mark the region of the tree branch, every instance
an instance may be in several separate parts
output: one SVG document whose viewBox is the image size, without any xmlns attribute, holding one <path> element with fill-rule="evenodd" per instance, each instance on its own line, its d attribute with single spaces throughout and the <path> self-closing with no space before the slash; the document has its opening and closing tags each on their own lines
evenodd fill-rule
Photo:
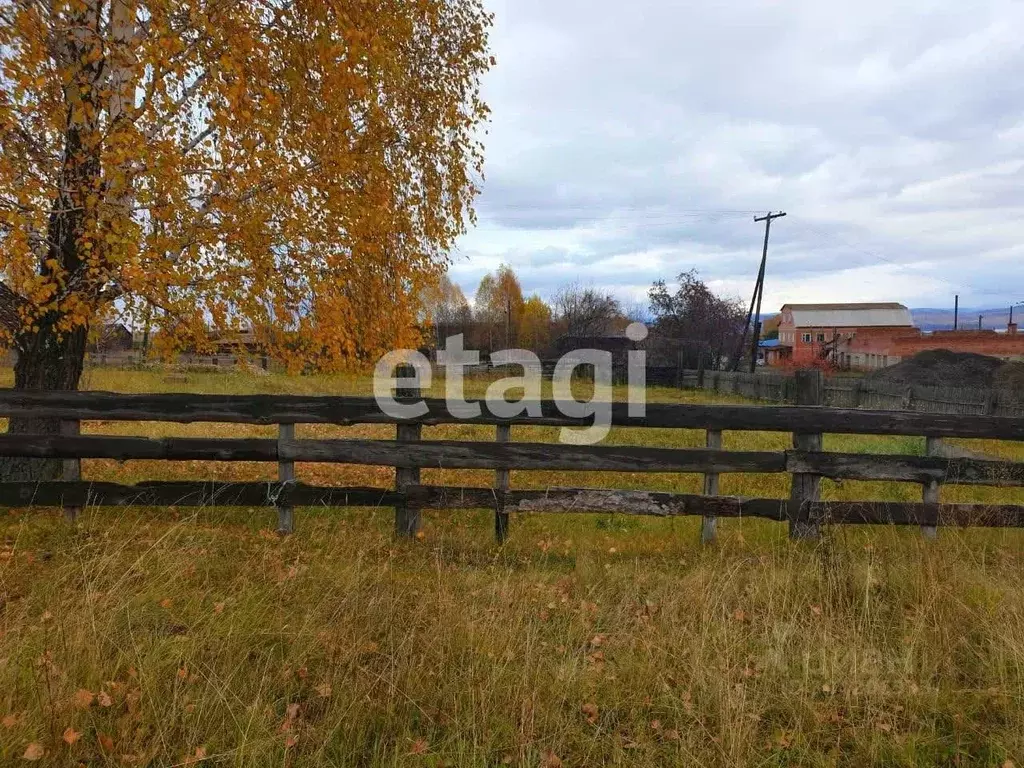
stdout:
<svg viewBox="0 0 1024 768">
<path fill-rule="evenodd" d="M 19 310 L 29 303 L 26 299 L 14 291 L 4 282 L 0 280 L 0 324 L 14 335 L 22 329 L 22 318 Z"/>
</svg>

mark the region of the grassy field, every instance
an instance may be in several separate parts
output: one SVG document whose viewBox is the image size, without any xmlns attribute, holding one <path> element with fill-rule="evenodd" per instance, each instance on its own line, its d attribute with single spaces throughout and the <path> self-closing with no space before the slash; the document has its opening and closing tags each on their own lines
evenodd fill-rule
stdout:
<svg viewBox="0 0 1024 768">
<path fill-rule="evenodd" d="M 1024 538 L 1016 531 L 942 531 L 938 542 L 924 543 L 915 530 L 838 528 L 816 545 L 792 545 L 782 525 L 752 520 L 722 521 L 717 545 L 700 548 L 697 520 L 645 520 L 606 516 L 515 515 L 508 544 L 494 545 L 490 512 L 427 511 L 422 540 L 395 542 L 390 509 L 297 510 L 297 534 L 284 539 L 273 534 L 273 510 L 86 510 L 74 529 L 52 511 L 16 510 L 0 516 L 0 761 L 100 765 L 578 766 L 749 765 L 1024 765 Z M 125 391 L 368 393 L 367 380 L 356 376 L 300 377 L 189 373 L 186 381 L 157 372 L 88 371 L 84 387 Z M 128 481 L 162 478 L 270 479 L 275 468 L 264 465 L 87 461 L 84 477 Z M 513 486 L 585 485 L 698 491 L 698 476 L 513 472 Z M 94 424 L 90 433 L 271 435 L 273 430 L 235 425 Z M 300 464 L 299 478 L 325 483 L 389 485 L 389 469 Z M 826 482 L 825 498 L 920 499 L 917 485 Z M 828 450 L 921 453 L 919 439 L 826 436 Z M 612 442 L 683 446 L 704 444 L 699 431 L 615 429 Z M 789 492 L 785 476 L 723 476 L 722 492 L 777 497 Z M 726 448 L 783 448 L 789 436 L 769 433 L 726 433 Z M 944 499 L 1024 501 L 1019 491 L 944 488 Z M 305 427 L 298 435 L 393 436 L 393 427 Z M 493 428 L 456 426 L 425 430 L 428 437 L 493 439 Z M 431 472 L 426 481 L 490 485 L 493 472 Z M 972 449 L 1023 460 L 1020 445 L 969 440 Z M 551 428 L 515 428 L 515 440 L 552 440 Z M 704 394 L 652 389 L 651 401 L 686 401 Z"/>
</svg>

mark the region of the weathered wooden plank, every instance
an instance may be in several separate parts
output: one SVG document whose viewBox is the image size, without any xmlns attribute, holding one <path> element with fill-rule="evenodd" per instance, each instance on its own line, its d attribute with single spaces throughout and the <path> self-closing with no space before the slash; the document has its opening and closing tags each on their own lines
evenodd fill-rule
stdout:
<svg viewBox="0 0 1024 768">
<path fill-rule="evenodd" d="M 510 490 L 504 493 L 505 509 L 512 512 L 616 513 L 660 517 L 708 514 L 725 517 L 755 516 L 779 521 L 786 520 L 787 501 L 779 499 L 751 499 L 736 497 L 708 497 L 704 495 L 604 489 L 551 488 L 542 490 Z M 427 506 L 457 509 L 491 508 L 499 497 L 496 488 L 420 486 L 409 490 Z"/>
<path fill-rule="evenodd" d="M 702 518 L 701 529 L 701 544 L 709 544 L 715 540 L 717 531 L 717 517 L 707 515 Z M 715 473 L 706 473 L 704 477 L 704 484 L 703 491 L 705 496 L 718 496 L 719 490 L 719 475 Z M 707 430 L 705 442 L 708 449 L 715 450 L 722 450 L 722 433 L 718 430 Z"/>
<path fill-rule="evenodd" d="M 941 525 L 945 527 L 1024 527 L 1024 506 L 1008 504 L 977 504 L 955 503 L 939 504 L 925 503 L 869 501 L 821 502 L 810 505 L 809 513 L 813 519 L 822 524 L 857 524 L 925 526 L 934 527 Z"/>
<path fill-rule="evenodd" d="M 662 517 L 691 515 L 725 517 L 756 517 L 779 521 L 789 521 L 794 508 L 790 500 L 700 495 L 602 489 L 552 488 L 541 490 L 511 490 L 505 494 L 506 509 L 519 512 L 590 513 L 616 513 Z M 972 527 L 1024 527 L 1024 505 L 1000 504 L 932 504 L 876 501 L 850 502 L 818 502 L 803 502 L 803 519 L 817 525 L 846 523 L 855 524 L 902 525 L 941 524 L 945 526 Z M 420 486 L 410 489 L 427 507 L 485 509 L 493 506 L 496 492 L 490 488 Z"/>
<path fill-rule="evenodd" d="M 71 504 L 82 507 L 87 506 L 278 506 L 283 504 L 294 506 L 390 506 L 403 497 L 388 489 L 361 487 L 328 487 L 304 485 L 300 483 L 254 482 L 151 481 L 130 485 L 107 482 L 80 481 L 72 482 L 50 481 L 46 482 L 0 482 L 0 507 L 61 506 Z"/>
<path fill-rule="evenodd" d="M 922 484 L 922 499 L 923 503 L 937 507 L 940 500 L 939 478 L 930 478 Z M 929 457 L 941 455 L 941 439 L 934 437 L 926 437 L 926 453 Z M 938 535 L 938 528 L 932 524 L 921 527 L 922 536 L 927 539 L 936 539 Z M 1024 469 L 1023 464 L 1020 469 Z M 936 517 L 938 516 L 936 508 Z"/>
<path fill-rule="evenodd" d="M 279 503 L 277 507 L 278 517 L 278 533 L 289 534 L 294 531 L 294 506 Z M 295 479 L 295 467 L 293 461 L 279 461 L 278 467 L 279 483 L 293 483 Z M 278 444 L 295 440 L 295 424 L 279 424 Z"/>
<path fill-rule="evenodd" d="M 61 479 L 65 481 L 77 481 L 81 479 L 81 459 L 77 458 L 63 459 Z M 80 422 L 76 420 L 61 420 L 60 425 L 60 435 L 73 437 L 80 434 Z M 75 522 L 81 511 L 80 505 L 68 505 L 64 507 L 64 518 L 70 522 Z"/>
<path fill-rule="evenodd" d="M 62 435 L 14 435 L 0 434 L 0 456 L 20 456 L 40 458 L 105 458 L 121 460 L 142 459 L 226 461 L 278 461 L 278 440 L 268 439 L 175 438 L 152 438 L 99 435 L 68 436 Z"/>
<path fill-rule="evenodd" d="M 352 507 L 392 506 L 407 499 L 422 507 L 492 509 L 497 495 L 495 488 L 410 486 L 404 494 L 383 488 L 310 486 L 299 483 L 261 482 L 229 483 L 216 482 L 158 481 L 131 485 L 84 481 L 0 482 L 0 507 L 121 506 L 175 506 L 274 507 L 285 503 L 294 506 Z M 783 499 L 745 498 L 601 489 L 557 488 L 542 490 L 510 490 L 505 494 L 506 510 L 519 512 L 614 513 L 657 516 L 712 515 L 719 517 L 756 517 L 783 522 L 790 519 L 790 501 Z M 819 524 L 935 525 L 967 527 L 1024 527 L 1024 505 L 894 503 L 878 501 L 857 502 L 816 502 L 805 505 L 805 517 Z"/>
<path fill-rule="evenodd" d="M 880 455 L 798 451 L 787 451 L 786 470 L 796 473 L 813 473 L 834 479 L 871 480 L 921 483 L 937 483 L 1007 487 L 1024 486 L 1024 463 L 938 456 Z"/>
<path fill-rule="evenodd" d="M 107 420 L 189 422 L 203 421 L 266 424 L 289 423 L 396 423 L 396 419 L 381 412 L 374 398 L 276 395 L 137 394 L 97 392 L 0 391 L 0 414 L 88 420 Z M 746 406 L 649 403 L 644 417 L 629 417 L 627 403 L 612 403 L 611 412 L 612 424 L 627 426 L 727 430 L 755 430 L 812 433 L 915 435 L 1024 440 L 1024 417 L 894 412 L 794 406 Z M 462 422 L 491 424 L 584 425 L 592 421 L 581 404 L 541 401 L 536 404 L 537 417 L 526 414 L 510 419 L 495 416 L 479 401 L 450 410 L 442 399 L 425 399 L 426 415 L 405 421 L 426 424 Z M 480 405 L 483 412 L 474 415 Z"/>
<path fill-rule="evenodd" d="M 403 497 L 401 501 L 395 505 L 395 532 L 398 537 L 414 537 L 421 528 L 421 506 L 411 498 Z M 402 492 L 420 483 L 420 472 L 419 465 L 412 461 L 403 463 L 391 460 L 374 462 L 395 466 L 395 488 L 397 492 Z M 418 423 L 406 424 L 399 423 L 396 428 L 396 446 L 400 446 L 407 456 L 416 456 L 421 446 L 422 426 Z M 413 379 L 415 384 L 399 390 L 395 395 L 407 400 L 414 400 L 419 397 L 420 391 L 416 370 L 410 365 L 399 366 L 397 374 L 402 377 Z M 371 444 L 368 448 L 372 453 L 375 449 L 370 440 Z"/>
<path fill-rule="evenodd" d="M 627 471 L 642 472 L 785 472 L 786 457 L 784 453 L 655 448 L 632 446 L 581 446 L 540 443 L 502 443 L 450 441 L 366 440 L 305 440 L 111 437 L 97 436 L 64 437 L 51 435 L 0 435 L 0 455 L 60 458 L 164 459 L 169 460 L 323 462 L 392 466 L 410 470 L 422 467 L 491 469 Z M 417 431 L 420 425 L 399 425 Z"/>
<path fill-rule="evenodd" d="M 789 531 L 791 539 L 817 539 L 820 535 L 818 524 L 806 514 L 809 505 L 819 501 L 821 475 L 813 473 L 793 473 L 791 481 L 790 508 L 792 512 Z M 798 405 L 816 406 L 822 403 L 824 396 L 824 385 L 822 371 L 815 369 L 797 371 L 794 380 Z M 793 436 L 793 449 L 806 452 L 821 452 L 823 436 L 820 431 L 808 432 L 794 430 Z"/>
<path fill-rule="evenodd" d="M 540 470 L 718 473 L 722 472 L 767 473 L 785 471 L 786 454 L 779 452 L 752 452 L 597 445 L 587 446 L 539 443 L 502 443 L 447 441 L 425 441 L 411 445 L 403 442 L 360 440 L 307 440 L 281 445 L 282 455 L 298 460 L 409 467 Z"/>
<path fill-rule="evenodd" d="M 723 472 L 777 472 L 810 473 L 832 478 L 926 483 L 930 482 L 1007 487 L 1024 486 L 1024 463 L 935 456 L 873 455 L 794 450 L 785 453 L 656 448 L 636 446 L 578 446 L 538 443 L 500 443 L 449 441 L 427 441 L 411 445 L 407 441 L 337 440 L 289 440 L 286 432 L 280 439 L 152 438 L 91 435 L 0 435 L 0 456 L 23 456 L 71 460 L 83 458 L 231 461 L 279 461 L 287 464 L 303 461 L 388 465 L 411 469 L 422 467 L 543 470 L 547 469 L 652 472 L 692 472 L 713 475 Z"/>
<path fill-rule="evenodd" d="M 495 488 L 497 492 L 497 497 L 495 507 L 495 538 L 501 544 L 507 539 L 509 523 L 509 512 L 505 509 L 504 500 L 505 494 L 510 488 L 510 471 L 507 467 L 495 470 Z M 511 426 L 499 423 L 496 427 L 496 439 L 498 443 L 511 443 Z"/>
</svg>

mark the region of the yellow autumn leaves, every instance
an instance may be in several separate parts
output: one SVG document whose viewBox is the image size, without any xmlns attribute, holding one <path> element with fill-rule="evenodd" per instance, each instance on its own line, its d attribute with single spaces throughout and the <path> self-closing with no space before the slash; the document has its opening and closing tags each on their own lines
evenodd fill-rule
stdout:
<svg viewBox="0 0 1024 768">
<path fill-rule="evenodd" d="M 419 340 L 416 325 L 421 289 L 437 281 L 456 237 L 463 231 L 482 172 L 482 148 L 475 131 L 488 112 L 479 95 L 479 77 L 492 63 L 485 45 L 491 20 L 479 0 L 428 0 L 402 4 L 241 2 L 228 7 L 210 0 L 76 0 L 49 4 L 15 4 L 0 28 L 0 65 L 6 85 L 0 103 L 0 278 L 24 301 L 21 327 L 5 327 L 8 338 L 34 326 L 47 312 L 59 315 L 58 330 L 96 322 L 115 308 L 124 319 L 150 322 L 169 345 L 187 343 L 213 322 L 253 328 L 261 343 L 290 365 L 329 368 Z"/>
</svg>

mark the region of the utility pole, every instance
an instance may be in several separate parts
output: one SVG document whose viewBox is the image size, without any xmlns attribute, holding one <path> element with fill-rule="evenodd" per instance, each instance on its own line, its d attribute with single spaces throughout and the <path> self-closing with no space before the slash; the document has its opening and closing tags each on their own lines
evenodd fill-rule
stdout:
<svg viewBox="0 0 1024 768">
<path fill-rule="evenodd" d="M 958 308 L 959 298 L 958 294 L 955 295 L 954 312 L 954 326 L 953 331 L 958 330 Z"/>
<path fill-rule="evenodd" d="M 982 330 L 982 325 L 983 315 L 979 315 L 978 318 L 978 331 Z"/>
<path fill-rule="evenodd" d="M 763 286 L 771 221 L 776 218 L 786 217 L 786 212 L 773 213 L 769 211 L 764 217 L 754 217 L 755 222 L 765 221 L 765 232 L 762 257 L 748 314 L 732 368 L 733 372 L 738 370 L 739 363 L 745 343 L 747 330 L 751 324 L 751 318 L 755 317 L 751 353 L 750 371 L 755 372 L 760 329 L 760 322 L 761 300 L 763 293 Z"/>
</svg>

